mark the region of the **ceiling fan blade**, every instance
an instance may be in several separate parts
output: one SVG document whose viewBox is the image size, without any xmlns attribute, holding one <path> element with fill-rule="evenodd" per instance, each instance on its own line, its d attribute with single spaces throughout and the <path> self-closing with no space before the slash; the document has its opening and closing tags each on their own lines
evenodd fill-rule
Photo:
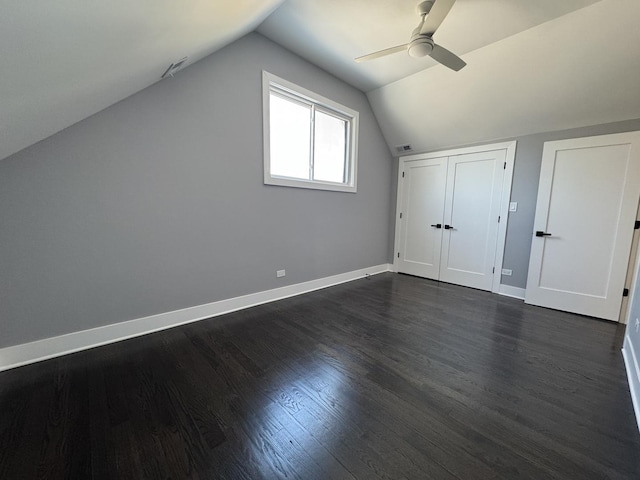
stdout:
<svg viewBox="0 0 640 480">
<path fill-rule="evenodd" d="M 355 62 L 359 63 L 375 59 L 403 51 L 407 51 L 408 44 L 404 44 L 397 46 L 393 47 L 382 50 L 363 56 L 356 58 Z"/>
<path fill-rule="evenodd" d="M 420 29 L 420 34 L 431 36 L 434 34 L 449 12 L 456 0 L 436 0 L 432 7 Z"/>
<path fill-rule="evenodd" d="M 453 53 L 441 46 L 436 44 L 435 43 L 430 56 L 437 61 L 443 65 L 455 71 L 461 70 L 467 64 L 463 60 Z"/>
</svg>

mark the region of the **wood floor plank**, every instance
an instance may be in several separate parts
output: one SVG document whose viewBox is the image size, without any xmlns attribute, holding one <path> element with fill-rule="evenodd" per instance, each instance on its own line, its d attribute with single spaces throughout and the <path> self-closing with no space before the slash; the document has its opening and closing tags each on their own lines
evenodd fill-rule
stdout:
<svg viewBox="0 0 640 480">
<path fill-rule="evenodd" d="M 624 326 L 528 305 L 514 299 L 403 275 L 383 274 L 127 341 L 0 373 L 0 478 L 185 479 L 432 479 L 441 480 L 640 479 L 640 439 L 633 412 L 621 354 Z"/>
</svg>

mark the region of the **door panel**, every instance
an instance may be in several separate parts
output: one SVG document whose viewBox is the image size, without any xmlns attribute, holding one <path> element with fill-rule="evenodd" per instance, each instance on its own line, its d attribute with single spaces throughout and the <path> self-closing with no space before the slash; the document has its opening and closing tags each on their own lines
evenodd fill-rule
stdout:
<svg viewBox="0 0 640 480">
<path fill-rule="evenodd" d="M 506 152 L 502 150 L 449 157 L 444 219 L 446 224 L 453 228 L 444 230 L 440 270 L 440 280 L 457 284 L 490 291 L 493 283 L 493 271 L 496 252 L 502 185 Z"/>
<path fill-rule="evenodd" d="M 534 230 L 551 234 L 533 238 L 526 294 L 527 303 L 613 320 L 618 320 L 633 233 L 633 227 L 640 194 L 640 134 L 630 133 L 545 143 L 534 226 Z"/>
<path fill-rule="evenodd" d="M 401 229 L 400 234 L 400 254 L 397 271 L 428 278 L 437 279 L 439 274 L 442 229 L 435 228 L 430 225 L 442 224 L 447 168 L 447 157 L 436 159 L 406 162 L 403 192 Z"/>
</svg>

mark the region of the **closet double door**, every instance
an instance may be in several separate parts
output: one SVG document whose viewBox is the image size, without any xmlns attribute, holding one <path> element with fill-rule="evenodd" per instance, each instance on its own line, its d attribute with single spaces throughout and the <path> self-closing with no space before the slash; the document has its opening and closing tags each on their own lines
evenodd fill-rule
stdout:
<svg viewBox="0 0 640 480">
<path fill-rule="evenodd" d="M 419 160 L 403 160 L 403 173 L 399 180 L 401 184 L 400 223 L 396 265 L 399 272 L 485 290 L 491 291 L 493 286 L 501 201 L 506 150 L 491 151 Z"/>
</svg>

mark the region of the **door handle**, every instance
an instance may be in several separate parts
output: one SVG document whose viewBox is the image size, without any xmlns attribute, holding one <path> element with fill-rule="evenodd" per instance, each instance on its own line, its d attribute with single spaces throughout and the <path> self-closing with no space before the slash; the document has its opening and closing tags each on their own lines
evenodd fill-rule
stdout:
<svg viewBox="0 0 640 480">
<path fill-rule="evenodd" d="M 439 223 L 437 224 L 433 224 L 429 226 L 434 227 L 436 228 L 439 229 L 442 227 L 442 224 Z"/>
<path fill-rule="evenodd" d="M 547 233 L 542 231 L 536 231 L 535 234 L 536 237 L 540 237 L 549 236 L 553 235 L 551 233 Z"/>
<path fill-rule="evenodd" d="M 454 228 L 453 226 L 446 224 L 445 223 L 444 228 L 447 230 L 453 230 Z"/>
</svg>

